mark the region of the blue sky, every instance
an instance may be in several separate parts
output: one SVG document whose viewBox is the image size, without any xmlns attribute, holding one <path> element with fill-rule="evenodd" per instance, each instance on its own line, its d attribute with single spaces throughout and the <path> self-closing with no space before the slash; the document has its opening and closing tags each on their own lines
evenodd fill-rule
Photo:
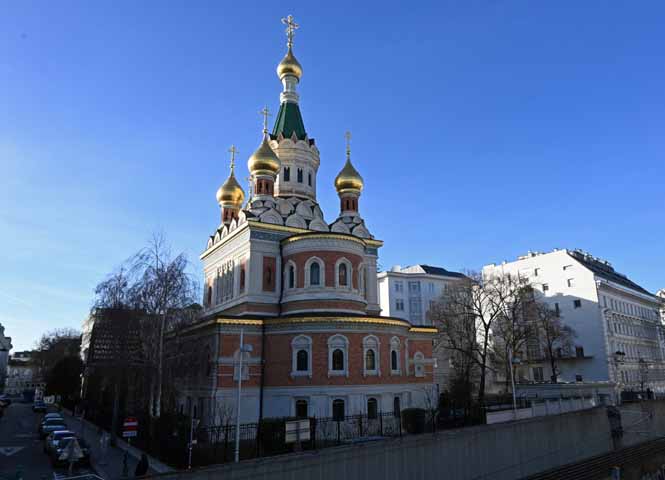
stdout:
<svg viewBox="0 0 665 480">
<path fill-rule="evenodd" d="M 0 18 L 0 241 L 0 321 L 18 349 L 30 348 L 42 331 L 63 326 L 79 327 L 91 304 L 93 285 L 144 244 L 153 231 L 164 231 L 174 250 L 187 252 L 197 275 L 200 271 L 198 256 L 220 219 L 214 193 L 228 173 L 228 146 L 234 142 L 240 150 L 240 177 L 246 177 L 246 159 L 260 142 L 260 108 L 265 104 L 276 113 L 281 87 L 273 69 L 286 51 L 281 17 L 291 13 L 301 25 L 295 40 L 295 53 L 305 69 L 300 89 L 305 127 L 320 147 L 319 200 L 329 222 L 335 218 L 339 205 L 331 182 L 344 161 L 344 130 L 353 131 L 353 161 L 367 182 L 360 209 L 372 232 L 386 243 L 380 253 L 380 265 L 428 263 L 452 269 L 475 268 L 533 250 L 579 247 L 603 257 L 651 291 L 665 287 L 665 134 L 665 29 L 665 3 L 658 1 L 626 2 L 588 1 L 291 2 L 288 9 L 278 2 L 130 1 L 5 1 Z"/>
</svg>

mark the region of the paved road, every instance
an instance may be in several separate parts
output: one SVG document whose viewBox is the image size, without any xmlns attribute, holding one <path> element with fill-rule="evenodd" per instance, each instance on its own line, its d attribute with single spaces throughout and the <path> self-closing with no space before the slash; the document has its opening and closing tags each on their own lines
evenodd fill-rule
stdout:
<svg viewBox="0 0 665 480">
<path fill-rule="evenodd" d="M 17 470 L 22 469 L 24 479 L 37 480 L 53 478 L 53 472 L 47 455 L 42 452 L 43 445 L 37 433 L 37 427 L 42 415 L 33 413 L 30 404 L 14 402 L 5 410 L 5 414 L 0 420 L 0 479 L 15 479 Z"/>
</svg>

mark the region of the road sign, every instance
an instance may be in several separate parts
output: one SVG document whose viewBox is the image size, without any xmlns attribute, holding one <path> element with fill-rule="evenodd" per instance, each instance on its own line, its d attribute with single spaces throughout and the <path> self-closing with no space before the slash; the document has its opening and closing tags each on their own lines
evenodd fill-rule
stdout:
<svg viewBox="0 0 665 480">
<path fill-rule="evenodd" d="M 303 420 L 289 421 L 285 423 L 285 443 L 293 443 L 301 441 L 306 441 L 310 440 L 310 419 L 305 419 Z"/>
<path fill-rule="evenodd" d="M 123 423 L 123 429 L 122 436 L 125 438 L 136 437 L 138 429 L 138 420 L 134 417 L 126 417 Z"/>
</svg>

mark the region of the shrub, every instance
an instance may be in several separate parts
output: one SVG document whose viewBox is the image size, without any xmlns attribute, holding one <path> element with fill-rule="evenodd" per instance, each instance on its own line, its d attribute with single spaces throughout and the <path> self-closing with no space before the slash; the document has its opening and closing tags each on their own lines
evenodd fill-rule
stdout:
<svg viewBox="0 0 665 480">
<path fill-rule="evenodd" d="M 403 410 L 402 411 L 402 421 L 404 428 L 408 433 L 413 434 L 424 433 L 425 428 L 426 414 L 426 410 L 419 408 L 408 408 Z"/>
</svg>

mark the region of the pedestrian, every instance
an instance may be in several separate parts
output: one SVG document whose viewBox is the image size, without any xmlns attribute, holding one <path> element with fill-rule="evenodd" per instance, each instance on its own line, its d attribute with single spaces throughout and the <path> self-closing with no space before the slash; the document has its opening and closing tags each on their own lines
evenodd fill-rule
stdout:
<svg viewBox="0 0 665 480">
<path fill-rule="evenodd" d="M 142 452 L 141 458 L 135 470 L 135 477 L 142 477 L 148 473 L 149 465 L 148 458 L 146 454 Z"/>
</svg>

